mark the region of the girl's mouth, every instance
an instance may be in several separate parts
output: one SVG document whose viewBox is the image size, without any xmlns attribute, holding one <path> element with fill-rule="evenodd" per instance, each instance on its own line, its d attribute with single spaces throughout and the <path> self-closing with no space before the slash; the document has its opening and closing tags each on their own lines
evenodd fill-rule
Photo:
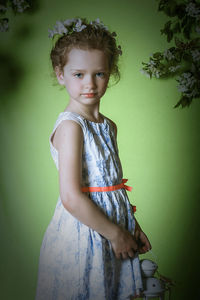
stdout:
<svg viewBox="0 0 200 300">
<path fill-rule="evenodd" d="M 94 97 L 95 95 L 95 93 L 86 93 L 88 94 L 83 94 L 85 97 L 90 98 Z"/>
</svg>

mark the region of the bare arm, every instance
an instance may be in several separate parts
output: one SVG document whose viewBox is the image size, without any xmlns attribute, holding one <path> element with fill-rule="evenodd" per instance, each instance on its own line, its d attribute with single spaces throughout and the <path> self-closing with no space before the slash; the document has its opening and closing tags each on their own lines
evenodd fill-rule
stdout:
<svg viewBox="0 0 200 300">
<path fill-rule="evenodd" d="M 65 120 L 60 125 L 57 130 L 57 135 L 58 141 L 57 145 L 59 154 L 59 180 L 60 196 L 64 207 L 76 218 L 81 222 L 99 233 L 111 242 L 114 252 L 119 259 L 121 253 L 124 258 L 126 257 L 123 253 L 129 253 L 130 256 L 134 257 L 133 249 L 137 250 L 137 245 L 134 239 L 133 235 L 123 229 L 109 219 L 91 199 L 81 192 L 82 160 L 83 135 L 81 127 L 73 121 Z"/>
</svg>

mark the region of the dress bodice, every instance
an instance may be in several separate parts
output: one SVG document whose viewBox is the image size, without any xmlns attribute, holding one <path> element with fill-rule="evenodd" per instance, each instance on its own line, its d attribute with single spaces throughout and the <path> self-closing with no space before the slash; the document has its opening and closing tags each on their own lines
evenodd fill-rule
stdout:
<svg viewBox="0 0 200 300">
<path fill-rule="evenodd" d="M 82 166 L 82 186 L 106 186 L 115 185 L 121 183 L 122 177 L 122 169 L 121 164 L 118 153 L 118 149 L 116 140 L 114 127 L 111 121 L 103 115 L 104 121 L 101 123 L 96 123 L 85 119 L 81 116 L 73 112 L 61 112 L 58 117 L 55 124 L 52 132 L 49 139 L 50 145 L 51 154 L 56 165 L 57 169 L 59 169 L 58 160 L 58 152 L 53 145 L 51 139 L 56 130 L 60 123 L 64 120 L 72 120 L 78 123 L 82 127 L 84 137 L 83 141 Z"/>
</svg>

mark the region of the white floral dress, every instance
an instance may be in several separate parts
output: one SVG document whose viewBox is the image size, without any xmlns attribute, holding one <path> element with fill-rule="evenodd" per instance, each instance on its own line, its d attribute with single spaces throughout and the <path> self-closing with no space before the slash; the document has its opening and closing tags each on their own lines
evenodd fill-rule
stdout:
<svg viewBox="0 0 200 300">
<path fill-rule="evenodd" d="M 120 260 L 115 258 L 110 242 L 97 232 L 91 229 L 72 216 L 64 207 L 59 195 L 53 216 L 45 232 L 40 251 L 36 296 L 35 300 L 125 300 L 140 293 L 143 288 L 139 260 L 138 255 L 133 259 Z M 83 130 L 84 140 L 83 151 L 82 186 L 100 187 L 116 185 L 122 183 L 122 171 L 113 125 L 105 116 L 103 123 L 96 123 L 85 119 L 81 116 L 75 113 L 69 112 L 61 112 L 58 117 L 49 140 L 51 153 L 58 170 L 58 152 L 53 146 L 51 139 L 56 129 L 63 120 L 73 120 L 79 124 Z M 126 190 L 123 188 L 115 191 L 103 192 L 87 192 L 88 197 L 98 205 L 112 221 L 118 223 L 128 230 L 133 233 L 135 228 L 135 222 L 134 215 L 127 194 Z"/>
</svg>

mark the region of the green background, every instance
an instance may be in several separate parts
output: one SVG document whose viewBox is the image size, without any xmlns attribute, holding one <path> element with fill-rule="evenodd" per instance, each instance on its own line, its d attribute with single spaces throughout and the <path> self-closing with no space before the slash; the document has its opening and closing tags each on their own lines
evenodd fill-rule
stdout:
<svg viewBox="0 0 200 300">
<path fill-rule="evenodd" d="M 123 54 L 120 64 L 122 76 L 120 82 L 108 90 L 102 99 L 101 112 L 115 121 L 118 126 L 118 142 L 125 178 L 129 179 L 128 184 L 134 187 L 129 195 L 131 202 L 137 206 L 136 216 L 143 229 L 150 239 L 155 257 L 149 253 L 140 257 L 156 260 L 160 273 L 176 281 L 176 285 L 172 290 L 171 300 L 188 299 L 198 299 L 198 270 L 199 253 L 198 248 L 199 232 L 198 228 L 199 212 L 200 122 L 199 116 L 200 108 L 199 98 L 194 101 L 189 109 L 173 108 L 181 96 L 176 87 L 177 83 L 173 78 L 164 80 L 150 79 L 140 73 L 142 61 L 147 62 L 150 54 L 169 47 L 165 37 L 160 34 L 160 30 L 168 19 L 163 13 L 157 11 L 158 1 L 152 0 L 120 0 L 48 1 L 36 2 L 34 13 L 15 16 L 10 12 L 10 32 L 0 33 L 1 45 L 1 108 L 0 117 L 1 139 L 1 199 L 0 203 L 1 273 L 0 299 L 30 300 L 34 298 L 35 294 L 40 246 L 47 226 L 53 214 L 59 193 L 57 170 L 50 154 L 49 137 L 59 113 L 66 107 L 68 96 L 65 90 L 53 85 L 49 55 L 52 43 L 48 36 L 48 28 L 52 28 L 57 20 L 71 18 L 78 16 L 94 20 L 99 17 L 111 30 L 117 32 L 118 44 L 122 46 Z"/>
</svg>

